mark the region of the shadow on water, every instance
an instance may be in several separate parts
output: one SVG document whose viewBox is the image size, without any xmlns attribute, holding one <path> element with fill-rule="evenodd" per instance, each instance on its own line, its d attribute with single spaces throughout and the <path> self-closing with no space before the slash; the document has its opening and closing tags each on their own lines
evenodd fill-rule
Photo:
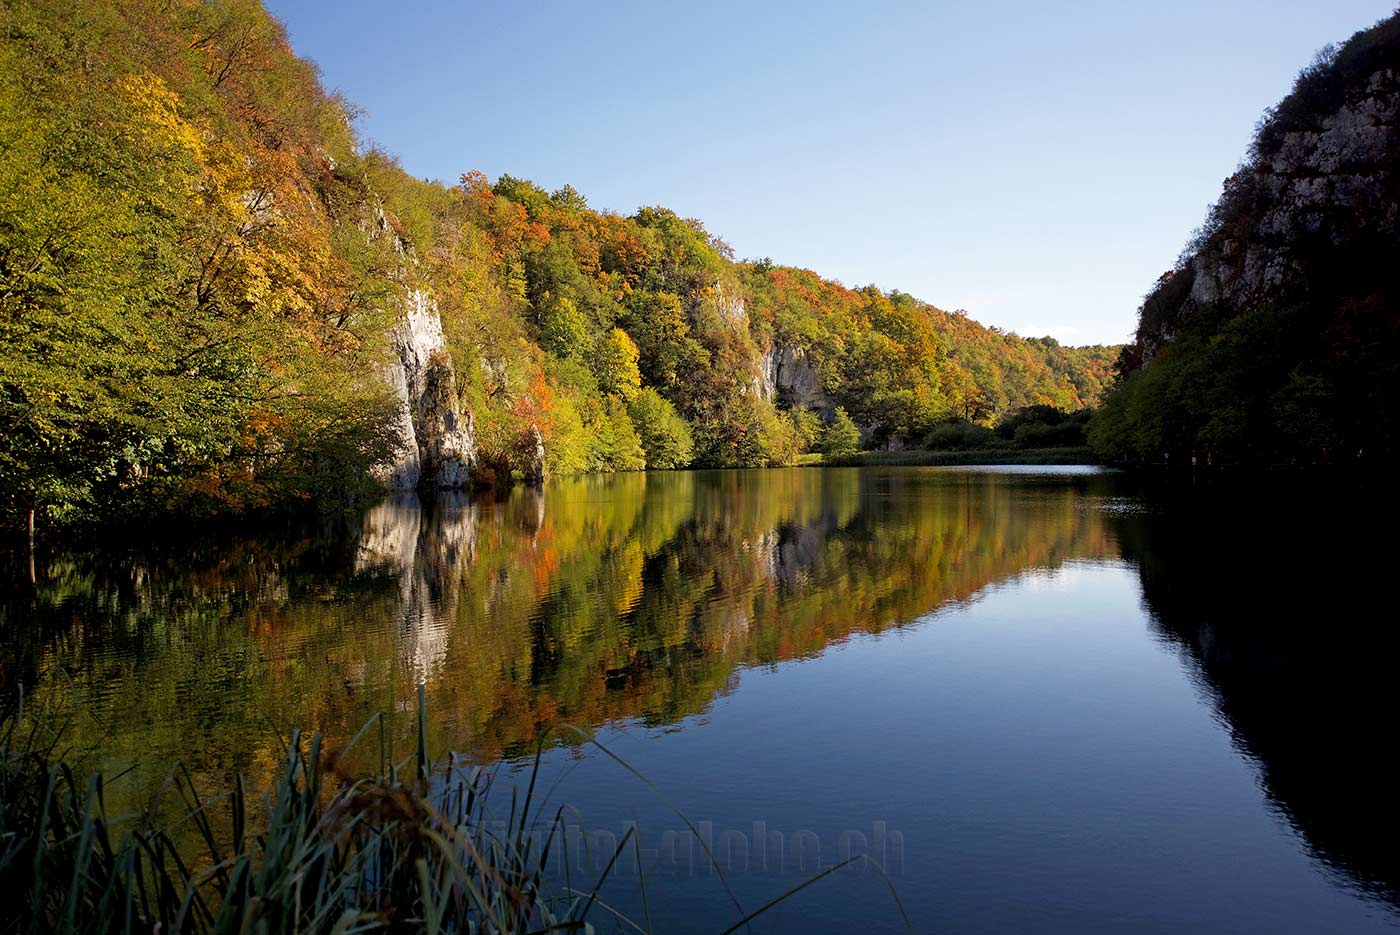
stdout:
<svg viewBox="0 0 1400 935">
<path fill-rule="evenodd" d="M 1382 485 L 1343 478 L 1333 485 L 1310 481 L 1175 486 L 1149 494 L 1147 511 L 1117 517 L 1113 524 L 1123 554 L 1138 567 L 1144 600 L 1163 636 L 1184 649 L 1240 750 L 1257 762 L 1265 792 L 1306 841 L 1315 857 L 1362 889 L 1400 907 L 1400 785 L 1394 765 L 1400 640 L 1393 600 L 1395 522 L 1400 513 L 1395 496 Z"/>
</svg>

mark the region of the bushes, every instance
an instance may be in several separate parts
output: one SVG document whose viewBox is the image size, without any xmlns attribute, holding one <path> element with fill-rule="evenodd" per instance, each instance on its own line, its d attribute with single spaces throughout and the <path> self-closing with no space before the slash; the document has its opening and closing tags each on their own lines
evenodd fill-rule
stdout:
<svg viewBox="0 0 1400 935">
<path fill-rule="evenodd" d="M 950 466 L 1023 465 L 1082 465 L 1095 463 L 1092 451 L 1085 447 L 1034 449 L 1021 451 L 1005 447 L 980 450 L 937 451 L 911 449 L 896 451 L 863 451 L 828 462 L 840 466 Z"/>
<path fill-rule="evenodd" d="M 1003 440 L 991 428 L 961 420 L 955 420 L 935 425 L 924 437 L 922 447 L 927 450 L 941 451 L 990 449 L 1004 446 Z"/>
<path fill-rule="evenodd" d="M 998 423 L 995 433 L 1004 440 L 1009 440 L 1015 447 L 1025 449 L 1067 447 L 1080 447 L 1086 444 L 1085 430 L 1092 414 L 1090 410 L 1082 410 L 1072 413 L 1067 413 L 1055 407 L 1046 405 L 1037 405 L 1024 408 Z"/>
<path fill-rule="evenodd" d="M 1028 449 L 1071 447 L 1078 447 L 1086 445 L 1085 426 L 1080 422 L 1068 422 L 1055 425 L 1032 423 L 1019 426 L 1015 432 L 1012 440 L 1015 448 Z"/>
<path fill-rule="evenodd" d="M 766 402 L 756 401 L 751 405 L 749 422 L 738 442 L 737 449 L 736 466 L 752 468 L 786 466 L 794 464 L 804 449 L 803 437 L 791 415 L 786 412 L 779 412 Z"/>
<path fill-rule="evenodd" d="M 821 418 L 817 413 L 804 407 L 799 406 L 790 410 L 789 414 L 798 433 L 804 452 L 817 450 L 820 444 L 824 428 Z"/>
<path fill-rule="evenodd" d="M 589 468 L 594 471 L 607 472 L 641 470 L 647 466 L 645 450 L 641 438 L 628 414 L 627 408 L 620 398 L 610 395 L 595 412 L 595 419 L 589 426 L 592 436 L 589 454 Z"/>
<path fill-rule="evenodd" d="M 1026 407 L 1002 420 L 994 429 L 962 420 L 953 420 L 936 425 L 923 437 L 923 450 L 946 452 L 993 451 L 1010 448 L 1029 450 L 1081 448 L 1086 445 L 1085 430 L 1092 412 L 1085 410 L 1069 413 L 1055 407 L 1043 404 Z"/>
<path fill-rule="evenodd" d="M 658 469 L 674 469 L 689 466 L 694 454 L 694 441 L 688 423 L 679 416 L 672 405 L 653 388 L 648 387 L 640 390 L 628 401 L 627 408 L 644 450 L 646 467 Z"/>
</svg>

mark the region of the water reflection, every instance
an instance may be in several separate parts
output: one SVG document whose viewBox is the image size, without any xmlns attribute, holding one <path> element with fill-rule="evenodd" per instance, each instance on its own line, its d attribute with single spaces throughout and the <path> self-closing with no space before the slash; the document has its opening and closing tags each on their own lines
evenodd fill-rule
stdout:
<svg viewBox="0 0 1400 935">
<path fill-rule="evenodd" d="M 1298 491 L 1154 491 L 1114 475 L 836 469 L 631 475 L 569 479 L 500 498 L 385 501 L 352 524 L 178 545 L 74 550 L 48 557 L 34 589 L 21 580 L 4 598 L 0 688 L 12 699 L 25 686 L 35 703 L 75 713 L 69 739 L 111 775 L 135 763 L 124 793 L 141 800 L 178 758 L 212 789 L 241 773 L 256 785 L 276 771 L 285 727 L 303 724 L 342 744 L 376 711 L 397 713 L 389 742 L 409 750 L 415 685 L 426 681 L 434 713 L 432 745 L 488 758 L 527 752 L 541 732 L 560 723 L 673 725 L 731 691 L 742 668 L 815 655 L 854 634 L 902 626 L 974 598 L 990 585 L 1077 561 L 1134 564 L 1153 627 L 1181 650 L 1242 750 L 1256 760 L 1267 793 L 1326 865 L 1393 902 L 1400 902 L 1400 865 L 1391 848 L 1400 829 L 1390 767 L 1396 629 L 1376 610 L 1391 551 L 1371 548 L 1357 518 L 1386 527 L 1393 514 L 1376 503 Z"/>
<path fill-rule="evenodd" d="M 216 780 L 276 763 L 278 736 L 270 725 L 305 724 L 343 738 L 376 710 L 400 709 L 424 679 L 441 714 L 438 742 L 485 756 L 527 748 L 543 727 L 563 721 L 590 726 L 625 717 L 665 724 L 701 710 L 732 683 L 736 667 L 809 655 L 853 632 L 899 625 L 1027 569 L 1113 554 L 1108 535 L 1091 502 L 1104 478 L 1016 480 L 994 475 L 860 472 L 853 469 L 629 475 L 572 479 L 497 500 L 388 501 L 368 512 L 361 526 L 161 549 L 75 552 L 51 559 L 35 593 L 14 592 L 6 605 L 6 687 L 37 685 L 38 699 L 82 706 L 80 744 L 120 760 L 192 758 Z"/>
<path fill-rule="evenodd" d="M 460 599 L 460 568 L 475 561 L 479 507 L 462 494 L 444 494 L 427 508 L 415 497 L 395 498 L 377 505 L 366 513 L 357 545 L 355 573 L 398 577 L 399 586 L 399 620 L 390 626 L 396 638 L 396 655 L 405 662 L 417 681 L 426 681 L 441 672 L 447 656 L 448 638 Z"/>
</svg>

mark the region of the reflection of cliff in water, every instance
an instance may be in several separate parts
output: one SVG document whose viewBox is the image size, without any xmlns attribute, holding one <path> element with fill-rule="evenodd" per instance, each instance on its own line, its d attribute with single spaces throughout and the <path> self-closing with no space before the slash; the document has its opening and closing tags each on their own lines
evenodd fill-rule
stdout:
<svg viewBox="0 0 1400 935">
<path fill-rule="evenodd" d="M 400 606 L 395 634 L 399 642 L 399 657 L 407 662 L 419 681 L 438 673 L 446 657 L 448 637 L 459 599 L 459 568 L 475 560 L 478 508 L 463 494 L 445 492 L 424 506 L 415 496 L 394 498 L 377 505 L 365 514 L 355 562 L 356 572 L 387 573 L 399 578 Z"/>
<path fill-rule="evenodd" d="M 1361 887 L 1400 906 L 1400 814 L 1394 758 L 1397 673 L 1400 668 L 1400 636 L 1390 598 L 1394 550 L 1374 543 L 1376 531 L 1394 529 L 1395 506 L 1359 492 L 1348 496 L 1319 485 L 1306 489 L 1277 486 L 1264 491 L 1189 490 L 1158 500 L 1154 514 L 1120 520 L 1118 533 L 1125 555 L 1138 563 L 1144 596 L 1161 631 L 1188 652 L 1241 749 L 1258 762 L 1265 790 L 1319 858 Z"/>
<path fill-rule="evenodd" d="M 591 726 L 626 717 L 663 725 L 700 711 L 733 685 L 740 667 L 807 656 L 851 635 L 901 625 L 1026 571 L 1115 553 L 1096 503 L 1109 479 L 1043 480 L 941 472 L 849 470 L 628 474 L 563 480 L 496 499 L 397 500 L 380 505 L 350 527 L 173 550 L 160 556 L 82 553 L 54 560 L 38 590 L 7 605 L 6 617 L 24 623 L 21 680 L 50 702 L 76 702 L 94 716 L 75 720 L 75 745 L 100 747 L 123 765 L 139 757 L 161 764 L 186 756 L 192 737 L 215 778 L 270 773 L 280 758 L 276 728 L 300 724 L 343 741 L 376 712 L 411 709 L 417 681 L 426 681 L 434 712 L 434 746 L 489 755 L 526 748 L 543 727 L 562 722 Z M 412 726 L 407 717 L 396 725 L 406 743 Z"/>
</svg>

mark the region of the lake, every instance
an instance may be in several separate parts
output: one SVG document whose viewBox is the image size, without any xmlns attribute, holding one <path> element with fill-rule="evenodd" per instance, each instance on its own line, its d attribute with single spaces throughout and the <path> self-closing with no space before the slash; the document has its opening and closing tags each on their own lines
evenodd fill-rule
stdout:
<svg viewBox="0 0 1400 935">
<path fill-rule="evenodd" d="M 427 685 L 431 749 L 491 765 L 503 815 L 545 737 L 538 789 L 574 807 L 566 850 L 586 878 L 634 822 L 641 850 L 620 863 L 602 896 L 614 908 L 667 932 L 721 932 L 740 915 L 854 853 L 879 860 L 919 932 L 1400 932 L 1400 823 L 1394 769 L 1397 637 L 1391 604 L 1393 504 L 1343 479 L 1142 480 L 1089 468 L 871 468 L 659 473 L 563 479 L 498 498 L 389 501 L 350 521 L 236 537 L 71 549 L 42 557 L 35 586 L 16 568 L 4 601 L 1 689 L 68 722 L 73 751 L 118 780 L 112 796 L 130 808 L 147 800 L 178 759 L 211 791 L 242 774 L 255 786 L 275 775 L 289 728 L 303 726 L 342 746 L 375 712 L 389 712 L 397 750 L 412 751 L 418 683 Z M 754 931 L 903 931 L 899 913 L 882 874 L 859 862 L 822 878 L 755 922 Z M 564 725 L 592 731 L 611 756 Z"/>
</svg>

